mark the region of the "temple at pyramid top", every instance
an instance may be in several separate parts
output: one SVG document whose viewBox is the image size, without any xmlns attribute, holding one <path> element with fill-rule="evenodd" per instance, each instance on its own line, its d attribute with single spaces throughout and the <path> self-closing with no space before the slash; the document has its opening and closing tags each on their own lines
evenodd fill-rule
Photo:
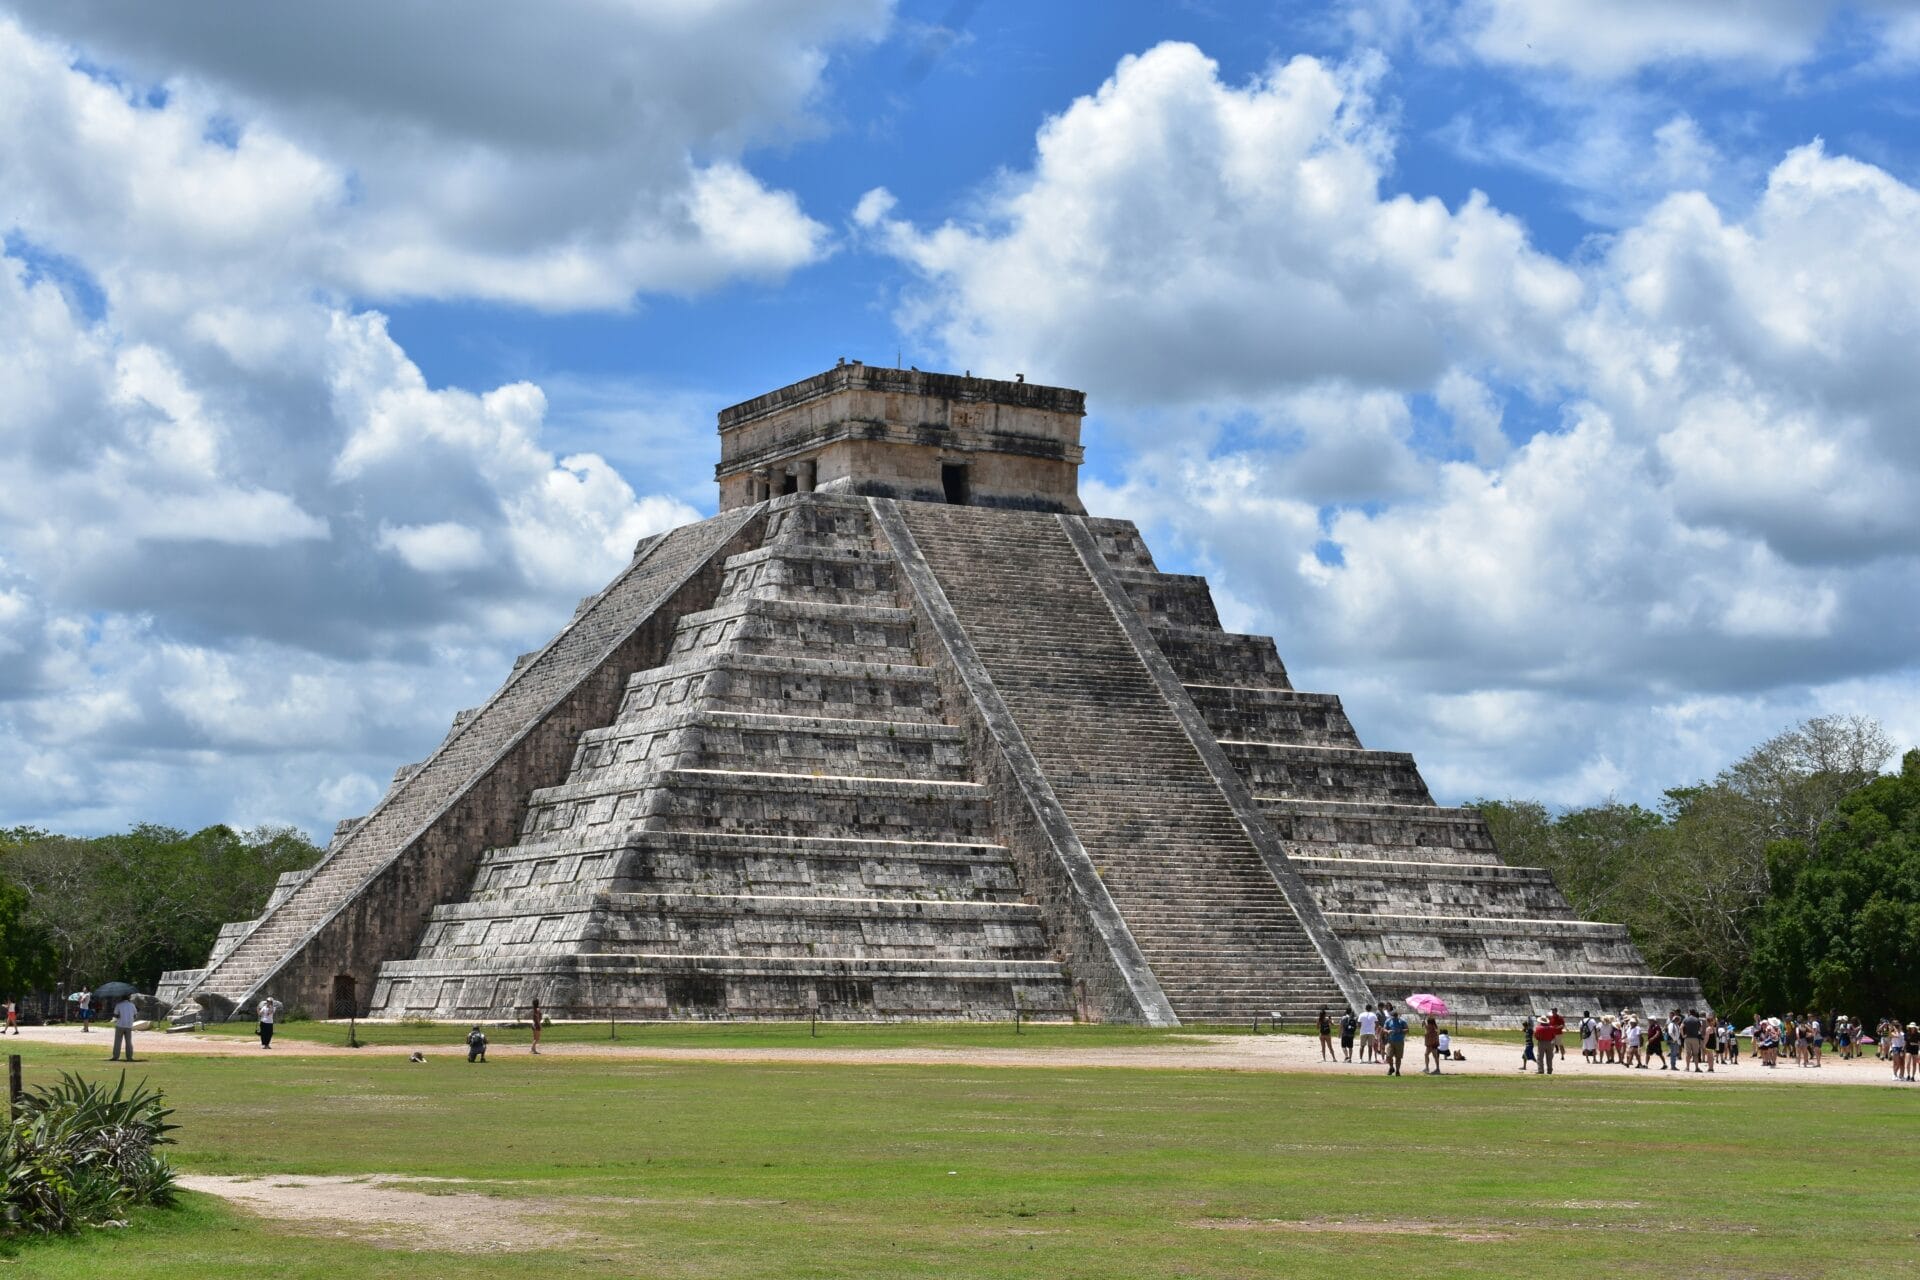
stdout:
<svg viewBox="0 0 1920 1280">
<path fill-rule="evenodd" d="M 1031 383 L 868 366 L 856 360 L 720 411 L 721 458 L 716 470 L 722 512 L 793 493 L 818 492 L 1046 512 L 1084 513 L 1077 492 L 1077 471 L 1084 455 L 1078 439 L 1086 402 L 1082 391 Z"/>
</svg>

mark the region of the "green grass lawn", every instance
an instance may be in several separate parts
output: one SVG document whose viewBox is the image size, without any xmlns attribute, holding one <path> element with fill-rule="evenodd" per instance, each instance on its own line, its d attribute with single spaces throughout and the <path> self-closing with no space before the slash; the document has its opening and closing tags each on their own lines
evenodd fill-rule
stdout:
<svg viewBox="0 0 1920 1280">
<path fill-rule="evenodd" d="M 1682 1277 L 1868 1275 L 1910 1263 L 1920 1228 L 1920 1191 L 1888 1158 L 1915 1131 L 1917 1096 L 1884 1089 L 1747 1085 L 1706 1089 L 1647 1080 L 1276 1075 L 1171 1071 L 650 1062 L 505 1054 L 474 1067 L 450 1048 L 419 1066 L 375 1047 L 362 1056 L 160 1057 L 138 1067 L 177 1107 L 182 1169 L 239 1175 L 396 1173 L 490 1181 L 465 1190 L 541 1202 L 590 1236 L 563 1248 L 529 1253 L 408 1253 L 256 1219 L 204 1196 L 138 1217 L 128 1229 L 19 1248 L 6 1274 L 68 1277 L 550 1276 L 807 1277 L 1533 1276 L 1578 1265 Z M 64 1069 L 106 1074 L 101 1055 L 63 1046 L 25 1045 L 29 1084 Z M 805 1029 L 671 1028 L 675 1042 L 740 1044 L 742 1035 L 807 1035 Z M 1008 1029 L 896 1029 L 962 1037 Z"/>
</svg>

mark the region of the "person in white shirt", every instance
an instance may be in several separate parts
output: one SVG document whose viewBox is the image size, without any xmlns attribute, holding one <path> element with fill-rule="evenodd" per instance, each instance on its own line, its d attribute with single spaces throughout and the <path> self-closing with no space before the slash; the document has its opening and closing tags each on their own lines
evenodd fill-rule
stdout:
<svg viewBox="0 0 1920 1280">
<path fill-rule="evenodd" d="M 137 1017 L 137 1010 L 131 996 L 123 996 L 114 1006 L 114 1041 L 111 1061 L 120 1061 L 121 1047 L 125 1046 L 125 1061 L 134 1062 L 133 1047 L 133 1025 Z"/>
<path fill-rule="evenodd" d="M 1365 1062 L 1374 1060 L 1377 1015 L 1372 1007 L 1368 1007 L 1360 1014 L 1361 1060 Z"/>
<path fill-rule="evenodd" d="M 261 998 L 257 1007 L 257 1029 L 262 1049 L 270 1049 L 275 1027 L 276 1016 L 282 1007 L 281 1003 L 269 996 Z"/>
<path fill-rule="evenodd" d="M 1626 1030 L 1626 1057 L 1624 1061 L 1625 1066 L 1644 1068 L 1646 1064 L 1641 1051 L 1643 1040 L 1643 1029 L 1637 1016 L 1630 1016 Z"/>
</svg>

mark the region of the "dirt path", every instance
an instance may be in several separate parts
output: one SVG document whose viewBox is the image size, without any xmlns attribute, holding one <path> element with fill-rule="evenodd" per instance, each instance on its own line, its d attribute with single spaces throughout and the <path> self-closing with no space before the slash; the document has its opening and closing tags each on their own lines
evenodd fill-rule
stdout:
<svg viewBox="0 0 1920 1280">
<path fill-rule="evenodd" d="M 815 1047 L 799 1048 L 735 1048 L 645 1044 L 642 1030 L 631 1033 L 638 1039 L 606 1044 L 547 1043 L 542 1058 L 613 1058 L 652 1061 L 1084 1068 L 1100 1067 L 1352 1074 L 1379 1073 L 1378 1065 L 1320 1061 L 1317 1041 L 1303 1035 L 1201 1036 L 1148 1044 L 1108 1046 L 905 1048 Z M 1824 1067 L 1803 1069 L 1787 1064 L 1769 1071 L 1750 1059 L 1709 1073 L 1687 1074 L 1586 1064 L 1576 1052 L 1557 1063 L 1557 1072 L 1570 1078 L 1625 1078 L 1642 1081 L 1682 1079 L 1705 1088 L 1744 1082 L 1920 1088 L 1920 1084 L 1897 1087 L 1886 1064 L 1867 1058 L 1845 1062 L 1829 1054 Z M 458 1029 L 449 1027 L 443 1038 L 353 1050 L 301 1040 L 283 1031 L 271 1051 L 263 1051 L 252 1038 L 221 1035 L 136 1033 L 140 1055 L 262 1056 L 266 1053 L 306 1056 L 406 1057 L 415 1050 L 434 1058 L 465 1056 Z M 1467 1034 L 1454 1042 L 1468 1060 L 1446 1065 L 1449 1074 L 1518 1077 L 1519 1049 L 1516 1045 L 1474 1040 Z M 65 1027 L 24 1028 L 21 1040 L 79 1046 L 96 1038 Z M 1419 1047 L 1409 1046 L 1408 1081 L 1419 1079 Z M 492 1053 L 496 1059 L 526 1054 L 525 1047 L 498 1046 Z M 109 1042 L 100 1037 L 103 1059 Z"/>
<path fill-rule="evenodd" d="M 467 1184 L 387 1176 L 274 1176 L 247 1178 L 188 1174 L 178 1179 L 184 1189 L 216 1195 L 254 1214 L 295 1225 L 305 1234 L 336 1236 L 392 1248 L 473 1253 L 544 1249 L 576 1242 L 581 1234 L 555 1221 L 553 1215 L 564 1207 L 548 1201 L 504 1198 L 448 1189 L 429 1192 L 410 1188 L 436 1183 L 448 1188 Z"/>
</svg>

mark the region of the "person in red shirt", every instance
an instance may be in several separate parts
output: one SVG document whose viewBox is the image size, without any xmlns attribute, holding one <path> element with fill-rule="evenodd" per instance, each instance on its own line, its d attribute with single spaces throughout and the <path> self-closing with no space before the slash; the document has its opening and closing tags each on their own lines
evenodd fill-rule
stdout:
<svg viewBox="0 0 1920 1280">
<path fill-rule="evenodd" d="M 1537 1074 L 1552 1074 L 1554 1053 L 1560 1030 L 1549 1017 L 1541 1017 L 1534 1030 L 1537 1070 Z"/>
<path fill-rule="evenodd" d="M 1564 1057 L 1566 1052 L 1564 1040 L 1566 1021 L 1557 1009 L 1551 1009 L 1548 1020 L 1553 1030 L 1553 1038 L 1551 1042 L 1559 1056 Z"/>
</svg>

